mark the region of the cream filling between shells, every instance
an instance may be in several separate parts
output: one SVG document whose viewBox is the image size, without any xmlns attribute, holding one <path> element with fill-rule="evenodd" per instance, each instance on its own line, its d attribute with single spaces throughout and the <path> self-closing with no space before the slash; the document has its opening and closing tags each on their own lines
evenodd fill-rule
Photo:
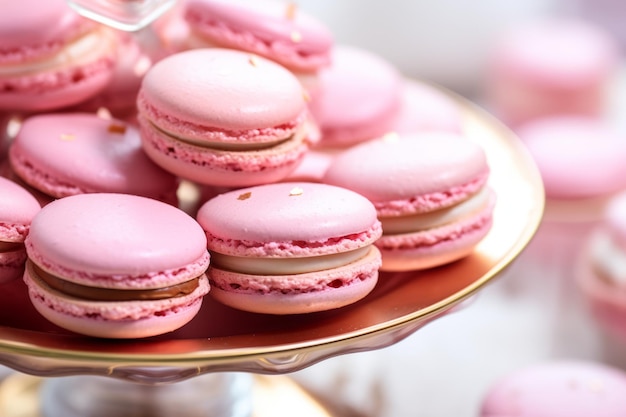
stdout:
<svg viewBox="0 0 626 417">
<path fill-rule="evenodd" d="M 416 232 L 430 229 L 448 224 L 463 218 L 468 217 L 479 212 L 489 205 L 490 197 L 490 189 L 484 186 L 480 191 L 464 201 L 456 205 L 431 212 L 404 216 L 386 217 L 380 217 L 384 235 L 390 235 Z"/>
<path fill-rule="evenodd" d="M 210 149 L 226 151 L 248 151 L 261 150 L 273 147 L 292 140 L 299 142 L 304 141 L 308 133 L 308 124 L 304 123 L 299 126 L 293 134 L 283 138 L 279 138 L 273 141 L 259 142 L 223 142 L 204 139 L 201 140 L 193 137 L 183 135 L 166 130 L 150 121 L 150 123 L 155 129 L 172 138 L 199 147 Z"/>
<path fill-rule="evenodd" d="M 109 55 L 113 56 L 115 45 L 114 35 L 104 28 L 92 31 L 74 40 L 59 52 L 44 59 L 27 62 L 21 62 L 13 64 L 0 66 L 0 76 L 6 77 L 17 76 L 23 76 L 29 74 L 35 74 L 40 72 L 67 68 L 68 65 L 75 66 L 93 62 L 103 56 Z"/>
<path fill-rule="evenodd" d="M 306 257 L 280 258 L 263 258 L 243 257 L 227 255 L 214 252 L 211 253 L 211 264 L 223 269 L 254 275 L 289 275 L 320 271 L 340 267 L 354 262 L 366 256 L 370 252 L 371 245 L 351 251 L 320 256 Z"/>
</svg>

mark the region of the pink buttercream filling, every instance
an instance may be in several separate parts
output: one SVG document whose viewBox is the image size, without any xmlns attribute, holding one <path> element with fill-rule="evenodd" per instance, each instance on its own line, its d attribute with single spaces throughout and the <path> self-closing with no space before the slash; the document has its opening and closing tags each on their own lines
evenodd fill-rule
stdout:
<svg viewBox="0 0 626 417">
<path fill-rule="evenodd" d="M 493 203 L 488 208 L 477 215 L 464 220 L 436 228 L 413 233 L 390 235 L 383 235 L 375 244 L 381 251 L 396 250 L 411 250 L 422 247 L 426 248 L 456 240 L 468 234 L 490 227 L 492 220 Z"/>
<path fill-rule="evenodd" d="M 89 79 L 96 74 L 104 72 L 109 72 L 114 64 L 113 56 L 107 56 L 88 64 L 69 68 L 63 71 L 55 71 L 38 73 L 30 75 L 0 79 L 0 94 L 20 92 L 38 92 L 54 90 L 70 85 L 79 83 L 83 80 Z"/>
<path fill-rule="evenodd" d="M 322 50 L 318 51 L 305 47 L 300 43 L 289 40 L 276 38 L 266 39 L 247 31 L 237 30 L 222 23 L 200 14 L 193 10 L 189 10 L 184 18 L 200 33 L 210 38 L 212 42 L 244 50 L 249 50 L 265 56 L 293 69 L 312 72 L 322 67 L 329 65 L 331 59 L 328 50 Z"/>
<path fill-rule="evenodd" d="M 192 123 L 175 117 L 168 113 L 163 112 L 146 100 L 144 93 L 140 92 L 138 98 L 137 103 L 139 111 L 152 123 L 158 128 L 168 132 L 177 132 L 176 135 L 180 137 L 188 137 L 209 142 L 230 143 L 261 143 L 274 142 L 278 140 L 285 139 L 293 135 L 300 126 L 307 120 L 308 114 L 305 108 L 296 119 L 276 126 L 259 128 L 246 130 L 231 130 L 212 126 L 208 126 Z"/>
<path fill-rule="evenodd" d="M 134 274 L 100 274 L 83 270 L 74 270 L 55 263 L 47 259 L 43 259 L 32 245 L 30 241 L 26 239 L 26 246 L 29 258 L 38 266 L 49 273 L 69 281 L 84 285 L 104 288 L 127 289 L 147 289 L 164 287 L 187 281 L 202 275 L 208 269 L 210 257 L 208 253 L 204 252 L 201 257 L 194 262 L 178 268 Z"/>
<path fill-rule="evenodd" d="M 297 241 L 275 242 L 260 242 L 222 238 L 207 232 L 208 250 L 233 256 L 258 257 L 272 257 L 277 258 L 317 256 L 345 252 L 357 249 L 373 243 L 382 235 L 381 223 L 377 221 L 371 228 L 365 231 L 344 236 L 334 237 L 321 241 Z"/>
<path fill-rule="evenodd" d="M 467 183 L 460 185 L 451 187 L 446 190 L 412 197 L 407 199 L 403 199 L 384 201 L 372 201 L 377 211 L 378 215 L 382 217 L 399 216 L 418 213 L 424 213 L 451 206 L 465 199 L 479 191 L 487 182 L 489 174 L 488 169 L 475 179 Z"/>
</svg>

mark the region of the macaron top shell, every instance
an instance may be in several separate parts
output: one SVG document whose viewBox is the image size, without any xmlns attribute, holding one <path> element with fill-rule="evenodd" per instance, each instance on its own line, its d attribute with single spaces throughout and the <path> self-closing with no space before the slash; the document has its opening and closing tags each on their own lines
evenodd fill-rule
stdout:
<svg viewBox="0 0 626 417">
<path fill-rule="evenodd" d="M 192 50 L 172 55 L 155 64 L 144 77 L 138 103 L 140 112 L 145 113 L 153 124 L 167 131 L 167 125 L 177 125 L 177 129 L 199 138 L 214 135 L 228 141 L 228 136 L 237 141 L 265 141 L 263 135 L 269 135 L 273 141 L 276 135 L 273 130 L 286 131 L 293 130 L 303 119 L 307 108 L 301 85 L 295 76 L 282 66 L 266 59 L 239 51 L 216 48 Z"/>
<path fill-rule="evenodd" d="M 144 153 L 141 144 L 141 140 L 137 129 L 120 121 L 103 119 L 92 113 L 55 113 L 57 114 L 36 115 L 26 119 L 10 148 L 10 158 L 17 173 L 22 175 L 19 165 L 22 161 L 48 179 L 50 190 L 41 190 L 59 197 L 71 194 L 74 189 L 83 192 L 110 192 L 136 194 L 161 199 L 176 189 L 177 183 L 176 177 L 157 166 Z M 37 179 L 23 178 L 36 188 L 40 188 Z"/>
<path fill-rule="evenodd" d="M 105 287 L 119 285 L 141 288 L 160 287 L 165 283 L 178 283 L 200 276 L 209 265 L 205 234 L 195 220 L 178 208 L 155 200 L 132 195 L 103 193 L 99 194 L 84 194 L 62 198 L 47 205 L 38 213 L 32 223 L 26 246 L 29 257 L 38 265 L 49 272 L 75 282 L 85 282 L 92 286 Z"/>
<path fill-rule="evenodd" d="M 310 105 L 312 115 L 321 128 L 322 134 L 322 144 L 337 145 L 352 144 L 384 134 L 390 130 L 402 103 L 402 78 L 396 69 L 382 58 L 368 51 L 345 45 L 337 45 L 333 51 L 333 62 L 331 66 L 321 71 L 319 75 L 319 89 Z"/>
<path fill-rule="evenodd" d="M 626 187 L 626 136 L 614 130 L 600 119 L 571 116 L 557 116 L 530 121 L 517 129 L 517 133 L 530 151 L 541 173 L 547 197 L 556 198 L 581 198 L 598 196 L 614 192 Z"/>
<path fill-rule="evenodd" d="M 31 222 L 34 216 L 38 213 L 41 208 L 35 197 L 22 187 L 6 178 L 0 177 L 0 216 L 0 241 L 9 242 L 22 242 L 26 236 Z"/>
<path fill-rule="evenodd" d="M 332 32 L 321 22 L 309 15 L 293 8 L 290 4 L 280 1 L 258 0 L 191 0 L 187 2 L 185 17 L 198 32 L 208 32 L 214 42 L 220 42 L 229 47 L 237 47 L 264 55 L 284 65 L 304 70 L 313 70 L 330 63 L 330 51 L 333 44 Z M 230 34 L 242 34 L 239 40 Z"/>
<path fill-rule="evenodd" d="M 258 255 L 269 256 L 280 253 L 284 256 L 294 255 L 298 256 L 319 254 L 323 252 L 340 252 L 357 248 L 373 242 L 380 234 L 380 227 L 374 207 L 366 198 L 349 190 L 324 184 L 291 182 L 293 183 L 277 183 L 237 190 L 222 194 L 206 202 L 199 210 L 197 219 L 209 236 L 209 248 L 221 252 L 214 246 L 218 246 L 223 250 L 227 245 L 220 241 L 237 242 L 242 246 L 247 246 L 250 253 L 255 252 L 255 248 L 260 247 Z M 235 252 L 240 249 L 235 245 L 230 252 Z M 342 242 L 343 237 L 352 242 Z M 292 249 L 285 249 L 286 245 Z"/>
<path fill-rule="evenodd" d="M 52 53 L 61 48 L 65 43 L 89 27 L 95 26 L 92 22 L 82 17 L 67 5 L 64 0 L 48 0 L 44 1 L 32 0 L 24 0 L 22 1 L 7 1 L 2 3 L 2 13 L 0 13 L 0 63 L 18 62 L 24 59 L 30 59 L 38 56 Z"/>
<path fill-rule="evenodd" d="M 610 235 L 614 243 L 618 244 L 626 253 L 626 192 L 622 192 L 611 199 L 606 207 L 603 218 L 603 225 L 605 229 Z"/>
<path fill-rule="evenodd" d="M 600 364 L 589 362 L 560 361 L 535 365 L 509 374 L 496 383 L 486 395 L 481 408 L 480 417 L 586 417 L 591 416 L 614 417 L 626 415 L 626 375 L 619 370 Z"/>
<path fill-rule="evenodd" d="M 565 88 L 577 88 L 582 85 L 594 84 L 599 79 L 603 79 L 616 65 L 619 55 L 617 46 L 610 36 L 600 28 L 581 20 L 569 19 L 543 19 L 516 27 L 501 36 L 499 45 L 493 50 L 494 69 L 518 77 L 522 77 L 535 83 Z"/>
<path fill-rule="evenodd" d="M 375 204 L 381 215 L 427 211 L 447 206 L 466 197 L 479 189 L 486 181 L 489 171 L 485 152 L 480 146 L 460 134 L 449 132 L 419 132 L 400 136 L 390 135 L 352 147 L 337 155 L 324 175 L 324 182 L 353 190 L 365 196 Z M 419 201 L 419 196 L 426 196 L 427 200 Z"/>
</svg>

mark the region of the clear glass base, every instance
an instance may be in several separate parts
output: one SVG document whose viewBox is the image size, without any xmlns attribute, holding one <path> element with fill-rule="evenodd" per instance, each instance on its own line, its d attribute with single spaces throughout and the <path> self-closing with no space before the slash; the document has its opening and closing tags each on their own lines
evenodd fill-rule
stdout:
<svg viewBox="0 0 626 417">
<path fill-rule="evenodd" d="M 52 378 L 45 381 L 41 389 L 41 411 L 43 417 L 176 417 L 180 416 L 191 417 L 251 417 L 253 407 L 252 398 L 253 379 L 251 375 L 242 373 L 217 373 L 204 375 L 177 383 L 161 385 L 145 385 L 106 377 L 88 376 L 76 376 Z"/>
<path fill-rule="evenodd" d="M 67 0 L 67 3 L 81 15 L 119 30 L 128 31 L 136 31 L 145 27 L 151 23 L 173 6 L 176 0 Z"/>
</svg>

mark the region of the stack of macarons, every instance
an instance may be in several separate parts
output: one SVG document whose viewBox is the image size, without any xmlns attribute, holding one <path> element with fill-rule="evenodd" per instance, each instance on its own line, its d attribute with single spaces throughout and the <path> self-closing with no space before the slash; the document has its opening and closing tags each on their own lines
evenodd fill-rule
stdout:
<svg viewBox="0 0 626 417">
<path fill-rule="evenodd" d="M 330 29 L 293 4 L 270 0 L 258 1 L 187 0 L 153 26 L 164 43 L 160 51 L 142 49 L 141 37 L 120 33 L 76 14 L 63 0 L 50 0 L 33 15 L 34 0 L 10 4 L 0 15 L 0 112 L 4 121 L 18 117 L 21 125 L 3 143 L 2 178 L 32 206 L 3 214 L 14 233 L 0 236 L 6 281 L 23 273 L 32 305 L 47 319 L 62 328 L 89 336 L 112 338 L 150 337 L 177 329 L 194 319 L 206 295 L 228 306 L 253 313 L 283 315 L 313 313 L 347 307 L 367 297 L 377 285 L 380 270 L 416 270 L 443 265 L 468 255 L 490 229 L 494 197 L 487 184 L 489 171 L 482 149 L 463 136 L 463 111 L 454 100 L 430 85 L 407 79 L 385 58 L 350 45 L 335 45 Z M 372 182 L 372 189 L 360 187 L 356 158 L 370 165 L 370 175 L 388 178 L 390 182 Z M 387 140 L 391 137 L 401 138 L 395 145 Z"/>
</svg>

